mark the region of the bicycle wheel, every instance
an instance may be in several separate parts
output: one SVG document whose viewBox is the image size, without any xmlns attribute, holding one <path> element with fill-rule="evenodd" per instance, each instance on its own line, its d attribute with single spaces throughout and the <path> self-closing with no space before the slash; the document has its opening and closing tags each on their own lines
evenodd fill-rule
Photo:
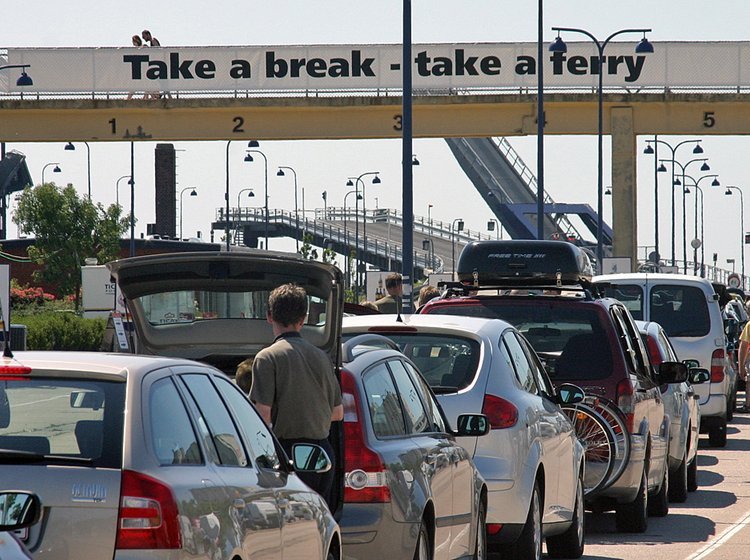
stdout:
<svg viewBox="0 0 750 560">
<path fill-rule="evenodd" d="M 609 478 L 615 463 L 616 452 L 615 435 L 609 424 L 605 421 L 599 413 L 587 405 L 579 403 L 574 405 L 563 406 L 562 409 L 571 421 L 577 436 L 583 445 L 584 449 L 585 470 L 584 483 L 584 495 L 589 497 L 600 490 Z"/>
<path fill-rule="evenodd" d="M 616 451 L 614 465 L 613 469 L 608 479 L 599 490 L 607 488 L 616 482 L 625 470 L 629 461 L 631 450 L 631 440 L 625 417 L 617 405 L 612 401 L 603 397 L 587 397 L 584 401 L 587 405 L 592 407 L 609 424 L 613 431 L 615 436 L 615 443 Z"/>
</svg>

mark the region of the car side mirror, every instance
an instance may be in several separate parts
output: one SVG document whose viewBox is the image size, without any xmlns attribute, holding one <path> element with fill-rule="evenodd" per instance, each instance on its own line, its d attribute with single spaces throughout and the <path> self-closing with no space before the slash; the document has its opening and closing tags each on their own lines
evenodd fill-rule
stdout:
<svg viewBox="0 0 750 560">
<path fill-rule="evenodd" d="M 666 384 L 681 383 L 687 381 L 688 377 L 688 368 L 684 363 L 676 362 L 663 362 L 659 364 L 656 382 L 659 384 Z"/>
<path fill-rule="evenodd" d="M 33 525 L 39 521 L 42 509 L 41 502 L 37 495 L 29 492 L 8 491 L 0 492 L 0 531 L 13 531 Z"/>
<path fill-rule="evenodd" d="M 486 435 L 490 431 L 490 427 L 488 419 L 484 414 L 462 414 L 458 416 L 457 423 L 457 428 L 455 435 L 462 437 L 477 437 Z"/>
<path fill-rule="evenodd" d="M 295 472 L 315 473 L 319 474 L 327 472 L 333 467 L 331 461 L 325 450 L 320 446 L 315 444 L 300 443 L 292 445 L 292 453 L 293 457 L 292 462 Z"/>
<path fill-rule="evenodd" d="M 696 368 L 700 368 L 700 363 L 698 360 L 692 359 L 687 359 L 682 361 L 682 363 L 686 365 L 689 369 Z"/>
<path fill-rule="evenodd" d="M 701 384 L 710 381 L 711 376 L 709 370 L 704 368 L 699 368 L 689 368 L 688 375 L 688 380 L 692 385 Z"/>
<path fill-rule="evenodd" d="M 567 383 L 562 383 L 557 390 L 557 402 L 561 405 L 570 405 L 582 402 L 585 398 L 585 394 L 584 390 L 575 384 Z"/>
</svg>

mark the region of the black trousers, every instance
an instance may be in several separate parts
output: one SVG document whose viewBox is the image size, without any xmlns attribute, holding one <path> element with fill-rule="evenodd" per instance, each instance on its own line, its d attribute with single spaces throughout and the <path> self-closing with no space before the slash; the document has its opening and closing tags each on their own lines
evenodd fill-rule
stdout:
<svg viewBox="0 0 750 560">
<path fill-rule="evenodd" d="M 326 473 L 311 473 L 301 472 L 297 473 L 300 479 L 324 499 L 333 513 L 335 506 L 332 502 L 332 492 L 336 469 L 335 464 L 335 453 L 328 439 L 319 440 L 304 438 L 295 438 L 293 439 L 279 439 L 280 443 L 289 457 L 292 458 L 292 445 L 300 443 L 316 444 L 323 448 L 330 458 L 332 466 Z"/>
</svg>

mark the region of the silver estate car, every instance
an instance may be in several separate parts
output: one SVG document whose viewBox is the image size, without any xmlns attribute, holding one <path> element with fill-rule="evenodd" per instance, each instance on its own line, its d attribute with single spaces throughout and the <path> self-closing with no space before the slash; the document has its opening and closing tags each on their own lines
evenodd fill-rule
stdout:
<svg viewBox="0 0 750 560">
<path fill-rule="evenodd" d="M 459 443 L 467 449 L 488 485 L 486 530 L 489 549 L 519 560 L 540 560 L 545 537 L 549 556 L 559 558 L 579 558 L 584 550 L 584 451 L 567 416 L 560 408 L 561 400 L 532 348 L 513 326 L 502 320 L 470 317 L 433 315 L 371 315 L 344 318 L 343 331 L 345 338 L 364 333 L 376 333 L 390 338 L 419 369 L 435 393 L 450 422 L 455 423 L 460 414 L 470 412 L 486 414 L 492 430 L 486 438 L 460 438 Z"/>
<path fill-rule="evenodd" d="M 339 528 L 323 500 L 297 477 L 295 468 L 315 472 L 331 468 L 330 460 L 319 446 L 303 445 L 294 449 L 294 468 L 244 393 L 219 370 L 188 360 L 115 354 L 64 352 L 18 352 L 14 359 L 3 358 L 0 364 L 0 475 L 2 488 L 35 492 L 43 505 L 42 521 L 28 528 L 22 541 L 36 558 L 72 559 L 92 558 L 137 559 L 209 559 L 300 558 L 324 560 L 342 557 Z"/>
</svg>

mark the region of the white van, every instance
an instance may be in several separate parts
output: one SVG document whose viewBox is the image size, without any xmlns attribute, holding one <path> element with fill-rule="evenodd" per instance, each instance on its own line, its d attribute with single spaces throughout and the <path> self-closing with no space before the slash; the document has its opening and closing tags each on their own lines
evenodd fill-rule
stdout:
<svg viewBox="0 0 750 560">
<path fill-rule="evenodd" d="M 699 397 L 701 416 L 701 433 L 708 433 L 711 446 L 722 447 L 726 446 L 726 422 L 731 418 L 736 397 L 736 373 L 727 354 L 727 341 L 718 297 L 709 281 L 700 277 L 671 274 L 630 273 L 596 276 L 593 280 L 607 295 L 623 302 L 636 320 L 658 322 L 668 335 L 680 360 L 697 360 L 701 366 L 711 371 L 711 382 L 695 386 L 695 392 Z"/>
</svg>

